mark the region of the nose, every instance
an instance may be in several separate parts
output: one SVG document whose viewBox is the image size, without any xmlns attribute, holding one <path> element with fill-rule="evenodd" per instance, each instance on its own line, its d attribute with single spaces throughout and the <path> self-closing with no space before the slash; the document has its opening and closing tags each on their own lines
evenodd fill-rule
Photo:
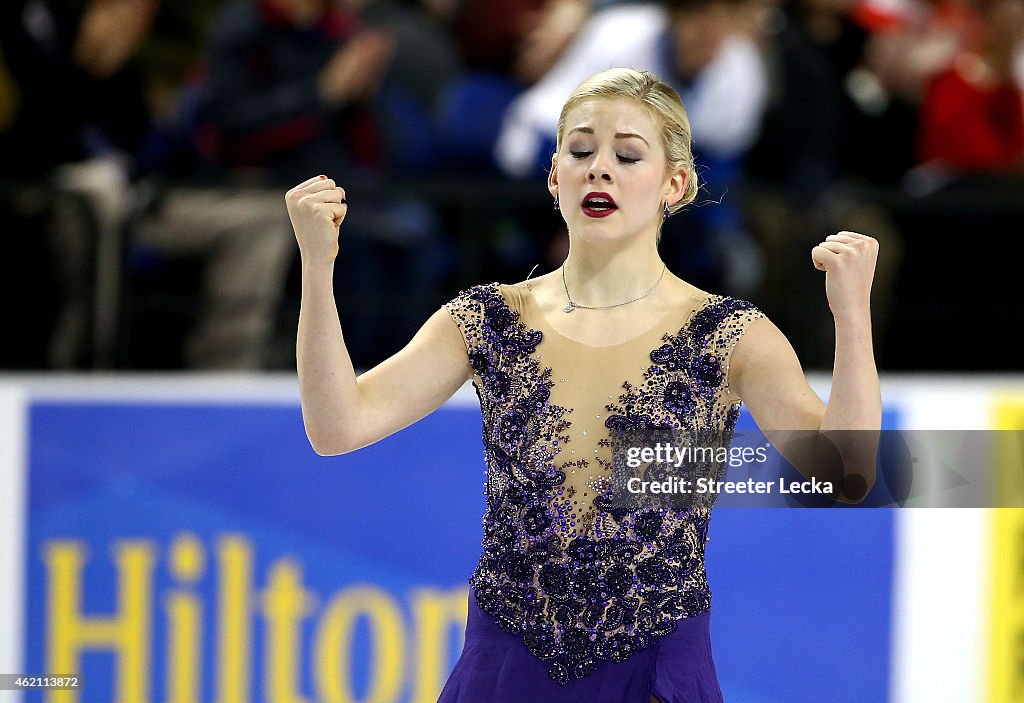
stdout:
<svg viewBox="0 0 1024 703">
<path fill-rule="evenodd" d="M 594 182 L 598 180 L 611 181 L 611 173 L 605 161 L 604 157 L 595 154 L 587 171 L 587 176 L 588 182 Z"/>
</svg>

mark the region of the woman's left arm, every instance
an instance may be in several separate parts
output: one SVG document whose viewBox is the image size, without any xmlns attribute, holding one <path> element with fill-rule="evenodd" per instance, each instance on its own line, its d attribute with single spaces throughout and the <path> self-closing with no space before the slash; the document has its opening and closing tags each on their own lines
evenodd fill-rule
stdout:
<svg viewBox="0 0 1024 703">
<path fill-rule="evenodd" d="M 835 321 L 836 349 L 829 403 L 825 405 L 809 387 L 794 350 L 780 330 L 766 318 L 755 321 L 739 341 L 732 355 L 729 384 L 747 406 L 759 427 L 774 443 L 785 434 L 807 432 L 830 433 L 843 456 L 843 467 L 859 466 L 853 471 L 844 468 L 844 477 L 856 472 L 865 479 L 868 491 L 874 480 L 874 449 L 881 423 L 880 387 L 873 353 L 870 308 L 870 292 L 878 248 L 877 240 L 851 231 L 829 236 L 811 251 L 815 268 L 825 272 L 826 295 Z M 853 485 L 847 493 L 860 493 Z"/>
</svg>

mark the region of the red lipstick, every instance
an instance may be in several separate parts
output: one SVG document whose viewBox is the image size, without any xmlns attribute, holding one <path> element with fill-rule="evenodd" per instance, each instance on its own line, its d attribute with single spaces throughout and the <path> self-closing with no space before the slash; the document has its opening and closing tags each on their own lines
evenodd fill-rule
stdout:
<svg viewBox="0 0 1024 703">
<path fill-rule="evenodd" d="M 589 217 L 596 218 L 601 218 L 606 217 L 617 210 L 617 206 L 614 200 L 608 193 L 602 192 L 591 192 L 586 195 L 583 200 L 581 205 L 583 213 Z"/>
</svg>

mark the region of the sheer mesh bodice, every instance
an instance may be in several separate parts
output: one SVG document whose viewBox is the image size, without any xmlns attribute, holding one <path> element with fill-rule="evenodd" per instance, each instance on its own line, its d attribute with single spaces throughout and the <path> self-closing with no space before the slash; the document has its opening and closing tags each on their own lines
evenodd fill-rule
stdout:
<svg viewBox="0 0 1024 703">
<path fill-rule="evenodd" d="M 482 412 L 487 504 L 481 558 L 470 580 L 477 602 L 503 629 L 521 635 L 530 652 L 547 662 L 549 676 L 562 683 L 588 675 L 601 660 L 621 661 L 672 631 L 677 620 L 709 610 L 711 598 L 703 563 L 712 501 L 682 509 L 646 504 L 627 511 L 612 504 L 612 431 L 661 429 L 690 434 L 708 431 L 731 437 L 741 403 L 726 383 L 731 350 L 747 326 L 762 314 L 747 301 L 708 295 L 691 313 L 667 318 L 632 340 L 609 346 L 593 346 L 570 339 L 550 327 L 534 300 L 528 282 L 513 287 L 494 283 L 466 289 L 445 305 L 465 338 Z"/>
</svg>

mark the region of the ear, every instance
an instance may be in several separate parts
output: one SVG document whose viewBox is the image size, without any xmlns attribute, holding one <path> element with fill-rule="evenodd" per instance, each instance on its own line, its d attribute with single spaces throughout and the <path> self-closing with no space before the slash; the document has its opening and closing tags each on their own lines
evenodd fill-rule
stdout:
<svg viewBox="0 0 1024 703">
<path fill-rule="evenodd" d="M 685 193 L 688 184 L 689 174 L 684 170 L 678 170 L 670 176 L 664 192 L 664 201 L 671 205 L 679 201 Z"/>
<path fill-rule="evenodd" d="M 553 198 L 558 196 L 557 157 L 557 153 L 553 153 L 551 159 L 551 166 L 548 173 L 547 183 L 549 192 Z"/>
</svg>

